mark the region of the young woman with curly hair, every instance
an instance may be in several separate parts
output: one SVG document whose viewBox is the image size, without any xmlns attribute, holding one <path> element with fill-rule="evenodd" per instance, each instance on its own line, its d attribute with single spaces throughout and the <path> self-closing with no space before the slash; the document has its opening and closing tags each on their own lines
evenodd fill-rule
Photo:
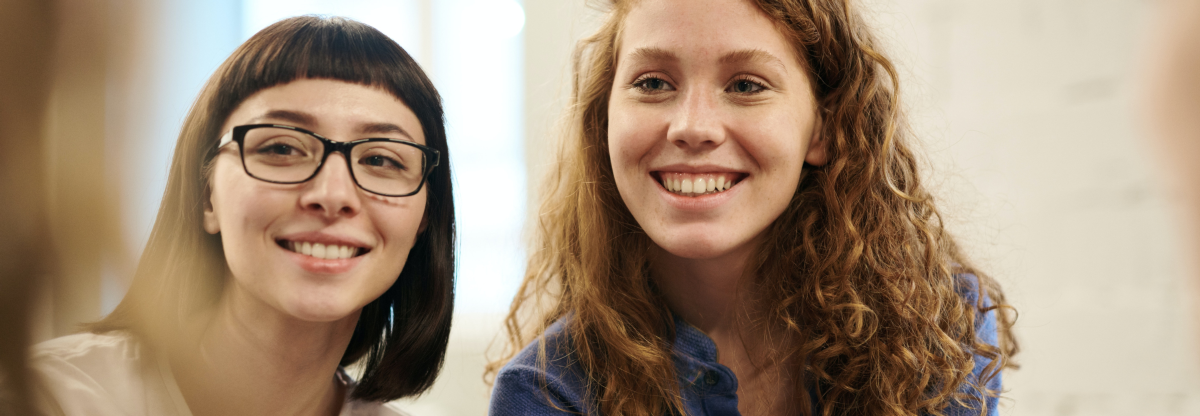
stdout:
<svg viewBox="0 0 1200 416">
<path fill-rule="evenodd" d="M 577 48 L 570 126 L 542 202 L 529 270 L 506 322 L 511 349 L 488 369 L 496 374 L 491 414 L 686 415 L 946 415 L 995 414 L 1002 370 L 1016 351 L 1004 297 L 994 280 L 972 269 L 943 225 L 930 193 L 922 186 L 911 138 L 900 114 L 896 69 L 882 54 L 852 0 L 616 0 L 601 29 Z"/>
</svg>

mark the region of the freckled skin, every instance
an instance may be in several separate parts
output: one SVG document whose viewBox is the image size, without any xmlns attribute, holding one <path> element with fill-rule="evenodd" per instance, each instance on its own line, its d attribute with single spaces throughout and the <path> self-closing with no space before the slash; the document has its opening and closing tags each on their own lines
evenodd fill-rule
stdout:
<svg viewBox="0 0 1200 416">
<path fill-rule="evenodd" d="M 203 218 L 206 231 L 220 234 L 230 271 L 231 299 L 258 302 L 284 316 L 304 321 L 325 322 L 356 318 L 358 310 L 381 295 L 397 278 L 418 235 L 426 204 L 426 190 L 410 197 L 385 197 L 366 192 L 354 184 L 342 154 L 332 154 L 315 178 L 300 184 L 285 185 L 268 183 L 252 178 L 243 171 L 236 143 L 225 146 L 217 157 L 211 180 L 212 193 Z M 409 108 L 391 94 L 374 88 L 332 80 L 300 80 L 260 91 L 244 101 L 231 115 L 221 132 L 243 124 L 268 123 L 291 125 L 307 129 L 335 141 L 348 141 L 371 137 L 406 138 L 388 134 L 362 134 L 360 127 L 370 123 L 390 123 L 402 127 L 416 143 L 425 144 L 420 122 Z M 303 232 L 318 232 L 351 238 L 370 246 L 370 252 L 353 260 L 358 263 L 344 273 L 315 273 L 300 266 L 290 252 L 275 243 L 279 236 Z M 261 117 L 277 109 L 311 114 L 314 125 Z"/>
<path fill-rule="evenodd" d="M 808 77 L 791 46 L 765 15 L 748 3 L 736 1 L 699 2 L 674 0 L 640 2 L 626 19 L 609 109 L 609 148 L 616 182 L 623 200 L 650 238 L 669 255 L 690 259 L 712 259 L 752 250 L 753 242 L 787 206 L 798 183 L 803 162 L 821 166 L 825 161 L 824 146 L 810 146 L 819 123 Z M 737 192 L 717 206 L 704 210 L 683 210 L 662 196 L 663 190 L 650 174 L 663 166 L 710 166 L 740 172 L 747 176 L 729 192 Z M 765 59 L 721 60 L 738 51 L 761 51 Z M 657 49 L 674 57 L 666 58 L 638 52 Z"/>
<path fill-rule="evenodd" d="M 671 310 L 709 336 L 720 351 L 719 362 L 732 370 L 738 378 L 738 411 L 745 415 L 791 414 L 794 387 L 779 367 L 754 359 L 763 356 L 751 346 L 765 347 L 763 335 L 741 327 L 738 317 L 754 309 L 752 296 L 738 286 L 749 257 L 765 231 L 787 207 L 798 184 L 803 164 L 825 165 L 825 145 L 818 135 L 820 122 L 808 76 L 790 44 L 761 11 L 747 0 L 646 0 L 637 3 L 625 19 L 609 107 L 608 141 L 615 181 L 624 202 L 655 245 L 650 258 L 651 273 Z M 695 197 L 675 195 L 662 188 L 654 175 L 735 173 L 741 180 L 724 192 Z"/>
</svg>

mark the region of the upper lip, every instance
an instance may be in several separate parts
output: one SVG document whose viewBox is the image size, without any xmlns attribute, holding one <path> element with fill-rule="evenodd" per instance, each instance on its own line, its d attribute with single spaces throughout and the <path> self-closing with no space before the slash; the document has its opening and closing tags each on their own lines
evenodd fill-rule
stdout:
<svg viewBox="0 0 1200 416">
<path fill-rule="evenodd" d="M 312 231 L 310 232 L 300 232 L 277 236 L 277 239 L 298 242 L 303 242 L 318 243 L 326 245 L 339 245 L 371 249 L 371 245 L 352 237 L 336 235 L 318 231 Z"/>
<path fill-rule="evenodd" d="M 701 165 L 679 164 L 673 164 L 649 169 L 652 172 L 665 172 L 688 173 L 694 174 L 715 173 L 744 173 L 746 172 L 735 169 L 714 165 L 705 164 Z"/>
</svg>

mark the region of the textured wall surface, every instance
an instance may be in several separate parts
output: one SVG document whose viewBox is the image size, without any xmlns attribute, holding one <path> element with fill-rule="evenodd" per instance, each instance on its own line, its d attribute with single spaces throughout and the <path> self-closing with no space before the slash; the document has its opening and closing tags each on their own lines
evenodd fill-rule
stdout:
<svg viewBox="0 0 1200 416">
<path fill-rule="evenodd" d="M 1001 280 L 1020 315 L 1017 331 L 1022 343 L 1021 370 L 1006 374 L 1006 413 L 1016 415 L 1200 415 L 1200 351 L 1195 340 L 1194 285 L 1187 280 L 1171 205 L 1176 202 L 1161 185 L 1145 127 L 1137 117 L 1148 34 L 1156 18 L 1155 3 L 1124 0 L 1031 0 L 992 2 L 878 0 L 870 4 L 891 52 L 904 71 L 902 83 L 917 134 L 925 141 L 928 161 L 934 166 L 930 179 L 939 189 L 952 231 L 961 236 L 982 267 Z"/>
<path fill-rule="evenodd" d="M 951 231 L 960 237 L 980 267 L 1000 280 L 1020 314 L 1017 331 L 1022 343 L 1021 370 L 1005 374 L 1006 399 L 1002 403 L 1002 415 L 1200 415 L 1200 346 L 1196 341 L 1195 284 L 1187 279 L 1172 208 L 1175 201 L 1163 188 L 1137 112 L 1148 32 L 1154 26 L 1157 3 L 1141 0 L 1010 0 L 1006 1 L 872 0 L 865 4 L 887 51 L 902 70 L 902 95 L 930 166 L 925 178 L 937 191 Z M 589 10 L 572 2 L 526 0 L 527 154 L 531 180 L 539 176 L 546 140 L 563 101 L 569 46 L 589 25 Z M 481 381 L 483 352 L 494 333 L 499 318 L 473 316 L 457 321 L 448 369 L 433 392 L 409 405 L 421 415 L 482 414 L 486 408 L 486 390 Z"/>
</svg>

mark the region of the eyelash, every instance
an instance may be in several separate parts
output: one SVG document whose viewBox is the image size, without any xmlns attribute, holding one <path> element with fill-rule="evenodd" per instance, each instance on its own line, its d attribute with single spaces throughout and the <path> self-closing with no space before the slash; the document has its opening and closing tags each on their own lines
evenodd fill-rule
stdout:
<svg viewBox="0 0 1200 416">
<path fill-rule="evenodd" d="M 734 80 L 725 90 L 730 92 L 747 95 L 752 95 L 760 93 L 769 89 L 764 83 L 758 81 L 749 76 L 742 75 Z M 667 81 L 656 75 L 643 75 L 634 81 L 631 85 L 634 88 L 639 90 L 644 93 L 654 93 L 666 90 L 675 89 Z M 748 83 L 757 88 L 752 91 L 742 92 L 735 91 L 734 87 L 743 82 Z M 650 88 L 647 84 L 655 81 L 663 83 L 663 88 Z"/>
<path fill-rule="evenodd" d="M 637 89 L 644 93 L 653 93 L 663 91 L 663 88 L 656 89 L 650 88 L 646 85 L 648 82 L 655 81 L 661 82 L 665 86 L 673 88 L 667 81 L 656 75 L 643 75 L 634 81 L 631 85 L 632 87 Z"/>
<path fill-rule="evenodd" d="M 735 79 L 726 90 L 732 92 L 749 95 L 757 94 L 767 90 L 769 88 L 763 83 L 755 80 L 748 76 L 743 75 Z M 757 87 L 757 90 L 746 92 L 741 92 L 733 91 L 733 87 L 743 82 L 745 82 Z"/>
</svg>

